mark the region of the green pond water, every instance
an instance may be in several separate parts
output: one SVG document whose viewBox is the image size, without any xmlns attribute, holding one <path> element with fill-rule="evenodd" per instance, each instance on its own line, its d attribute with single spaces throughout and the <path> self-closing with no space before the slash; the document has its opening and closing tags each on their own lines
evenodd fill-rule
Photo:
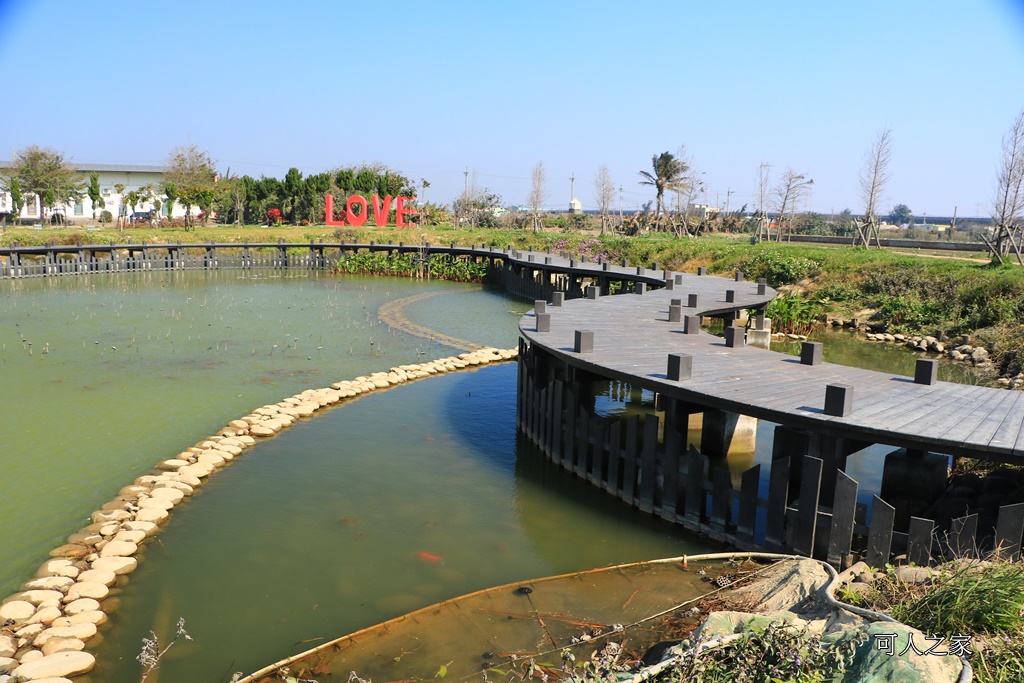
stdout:
<svg viewBox="0 0 1024 683">
<path fill-rule="evenodd" d="M 347 402 L 258 445 L 215 475 L 175 512 L 167 526 L 140 552 L 140 568 L 115 590 L 116 609 L 102 631 L 92 681 L 138 681 L 141 666 L 134 660 L 151 629 L 165 641 L 180 617 L 194 640 L 177 644 L 160 665 L 163 681 L 221 681 L 355 629 L 473 589 L 535 576 L 709 549 L 544 465 L 515 435 L 515 365 L 511 363 L 427 379 Z M 391 330 L 375 319 L 382 303 L 428 291 L 437 295 L 411 302 L 404 313 L 414 323 L 483 344 L 514 347 L 518 320 L 529 305 L 477 286 L 377 278 L 191 272 L 43 279 L 0 283 L 0 355 L 6 392 L 0 497 L 0 593 L 12 593 L 68 534 L 89 523 L 86 516 L 133 479 L 254 407 L 345 378 L 458 351 Z"/>
<path fill-rule="evenodd" d="M 176 508 L 165 528 L 142 548 L 139 569 L 115 589 L 117 604 L 97 646 L 98 665 L 90 680 L 115 683 L 139 680 L 141 639 L 154 630 L 165 642 L 181 617 L 194 640 L 174 645 L 153 681 L 224 681 L 332 638 L 425 605 L 486 586 L 596 566 L 714 550 L 548 466 L 515 433 L 515 365 L 511 363 L 427 379 L 348 401 L 249 449 Z M 0 282 L 0 356 L 4 393 L 0 458 L 0 595 L 13 592 L 66 536 L 89 523 L 87 516 L 133 479 L 249 410 L 301 391 L 404 363 L 458 352 L 386 327 L 375 316 L 383 303 L 429 291 L 404 309 L 410 321 L 448 335 L 499 347 L 516 345 L 518 319 L 530 305 L 478 286 L 396 279 L 228 271 L 107 275 Z M 829 335 L 825 359 L 856 364 L 911 375 L 915 356 L 894 347 L 851 342 Z M 868 491 L 881 472 L 877 454 L 851 457 L 850 472 Z M 760 424 L 754 460 L 769 461 L 771 425 Z"/>
</svg>

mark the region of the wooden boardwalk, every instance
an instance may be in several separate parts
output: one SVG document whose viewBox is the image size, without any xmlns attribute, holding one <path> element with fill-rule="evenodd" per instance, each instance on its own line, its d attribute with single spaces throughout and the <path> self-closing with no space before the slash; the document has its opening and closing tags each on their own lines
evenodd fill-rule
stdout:
<svg viewBox="0 0 1024 683">
<path fill-rule="evenodd" d="M 916 384 L 912 378 L 828 363 L 803 365 L 799 358 L 749 346 L 727 347 L 724 340 L 702 331 L 695 335 L 683 334 L 683 322 L 668 322 L 671 299 L 682 299 L 684 315 L 719 315 L 726 311 L 764 306 L 775 292 L 756 295 L 756 284 L 708 276 L 683 275 L 683 283 L 670 290 L 649 291 L 644 295 L 621 295 L 569 302 L 560 307 L 548 306 L 550 332 L 536 332 L 536 313 L 525 314 L 519 326 L 523 336 L 558 358 L 603 377 L 617 380 L 700 406 L 721 409 L 819 433 L 869 443 L 882 443 L 899 447 L 1024 464 L 1024 392 L 940 382 L 930 385 Z M 824 413 L 827 385 L 844 385 L 852 390 L 852 411 L 845 418 Z M 677 382 L 667 378 L 668 354 L 692 355 L 692 377 Z M 576 330 L 593 331 L 593 352 L 574 352 Z M 686 308 L 687 294 L 698 294 L 698 308 Z M 726 290 L 735 290 L 735 302 L 726 302 Z"/>
<path fill-rule="evenodd" d="M 776 293 L 762 284 L 702 275 L 663 274 L 664 289 L 605 296 L 588 287 L 586 299 L 536 303 L 534 311 L 521 318 L 517 426 L 550 461 L 636 508 L 729 545 L 750 550 L 784 551 L 817 557 L 842 568 L 860 557 L 876 568 L 897 560 L 926 565 L 934 559 L 973 554 L 996 547 L 1004 557 L 1020 558 L 1024 528 L 1024 503 L 1000 505 L 995 518 L 977 512 L 939 521 L 914 516 L 914 506 L 931 503 L 945 489 L 947 460 L 942 454 L 1020 463 L 1024 460 L 1024 392 L 935 382 L 933 360 L 919 359 L 917 377 L 910 378 L 820 362 L 820 344 L 807 343 L 802 359 L 743 345 L 743 329 L 727 327 L 725 340 L 699 330 L 699 316 L 715 315 L 729 321 L 742 309 L 762 309 Z M 731 430 L 739 414 L 776 423 L 769 473 L 758 464 L 742 473 L 736 486 L 724 463 L 719 429 Z M 887 457 L 883 491 L 891 462 L 897 490 L 889 502 L 873 495 L 869 506 L 858 502 L 858 483 L 844 472 L 845 457 L 874 443 L 899 448 Z M 657 411 L 604 416 L 596 410 L 596 391 L 603 380 L 655 392 Z M 702 451 L 685 447 L 689 415 L 704 413 Z"/>
</svg>

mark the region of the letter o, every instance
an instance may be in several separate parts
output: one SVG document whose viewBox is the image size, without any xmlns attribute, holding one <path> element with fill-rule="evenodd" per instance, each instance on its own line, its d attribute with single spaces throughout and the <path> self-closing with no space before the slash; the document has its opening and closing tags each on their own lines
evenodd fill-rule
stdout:
<svg viewBox="0 0 1024 683">
<path fill-rule="evenodd" d="M 346 216 L 348 225 L 353 226 L 362 226 L 366 223 L 368 215 L 368 206 L 366 198 L 360 195 L 353 195 L 348 198 L 346 204 Z M 354 204 L 360 204 L 361 210 L 359 214 L 355 214 L 353 211 Z"/>
</svg>

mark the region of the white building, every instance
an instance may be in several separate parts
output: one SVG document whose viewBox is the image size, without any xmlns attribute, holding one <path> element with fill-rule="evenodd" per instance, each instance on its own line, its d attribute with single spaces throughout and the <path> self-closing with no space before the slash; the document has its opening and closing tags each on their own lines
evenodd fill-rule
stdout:
<svg viewBox="0 0 1024 683">
<path fill-rule="evenodd" d="M 76 164 L 75 169 L 87 187 L 91 173 L 98 173 L 104 207 L 96 207 L 96 221 L 104 210 L 109 211 L 116 220 L 117 215 L 128 216 L 132 213 L 132 207 L 127 204 L 127 194 L 133 190 L 150 199 L 139 203 L 134 209 L 139 212 L 153 210 L 155 200 L 161 203 L 161 215 L 166 217 L 166 197 L 163 193 L 163 166 L 149 165 L 95 164 Z M 39 198 L 30 196 L 23 190 L 25 205 L 20 214 L 21 220 L 28 222 L 49 220 L 51 213 L 63 213 L 69 222 L 79 223 L 94 222 L 92 201 L 84 192 L 77 202 L 47 210 L 47 216 L 40 216 L 41 208 Z M 0 192 L 0 214 L 9 214 L 14 207 L 9 192 Z M 185 209 L 176 202 L 172 217 L 184 217 Z M 0 161 L 0 173 L 11 166 L 11 162 Z M 126 186 L 120 195 L 114 187 L 119 184 Z"/>
<path fill-rule="evenodd" d="M 711 217 L 715 216 L 719 213 L 719 209 L 717 207 L 703 203 L 690 203 L 688 207 L 690 214 L 702 220 Z"/>
</svg>

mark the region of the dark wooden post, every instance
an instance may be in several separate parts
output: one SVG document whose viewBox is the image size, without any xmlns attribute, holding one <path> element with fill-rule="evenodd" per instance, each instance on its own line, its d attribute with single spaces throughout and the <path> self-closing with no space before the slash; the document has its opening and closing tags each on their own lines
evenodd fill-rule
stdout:
<svg viewBox="0 0 1024 683">
<path fill-rule="evenodd" d="M 801 349 L 800 363 L 806 365 L 819 365 L 822 361 L 822 352 L 823 344 L 820 342 L 803 342 Z"/>
<path fill-rule="evenodd" d="M 667 376 L 669 380 L 676 381 L 683 381 L 692 378 L 692 366 L 693 356 L 689 354 L 668 354 Z"/>
<path fill-rule="evenodd" d="M 594 337 L 594 332 L 589 330 L 575 330 L 574 347 L 574 351 L 577 353 L 589 353 L 593 351 Z"/>
</svg>

